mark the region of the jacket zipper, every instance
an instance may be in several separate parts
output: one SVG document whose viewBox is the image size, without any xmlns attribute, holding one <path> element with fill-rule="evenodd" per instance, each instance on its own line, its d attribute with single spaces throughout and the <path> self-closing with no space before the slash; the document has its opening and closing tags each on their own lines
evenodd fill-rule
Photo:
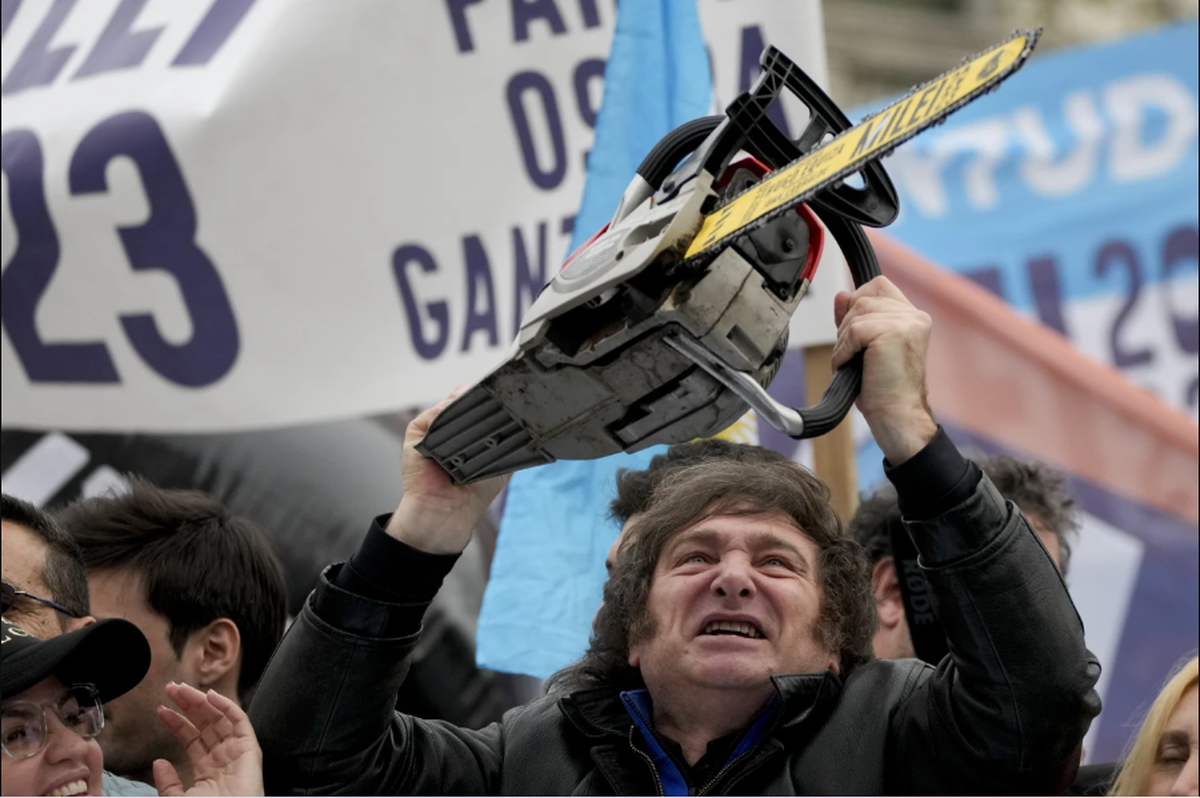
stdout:
<svg viewBox="0 0 1200 798">
<path fill-rule="evenodd" d="M 661 796 L 665 795 L 656 767 L 649 755 L 637 747 L 634 741 L 634 736 L 635 726 L 631 724 L 629 730 L 628 738 L 631 748 L 644 758 L 651 770 L 656 785 L 657 795 Z"/>
<path fill-rule="evenodd" d="M 756 749 L 752 749 L 744 752 L 726 763 L 725 766 L 696 793 L 697 796 L 705 795 L 709 789 L 715 785 L 720 779 L 724 775 L 737 763 L 751 754 Z"/>
</svg>

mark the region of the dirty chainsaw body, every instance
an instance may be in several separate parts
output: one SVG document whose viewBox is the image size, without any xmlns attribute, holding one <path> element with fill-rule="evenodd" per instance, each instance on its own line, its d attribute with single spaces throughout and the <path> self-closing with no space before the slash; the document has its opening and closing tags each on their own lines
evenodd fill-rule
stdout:
<svg viewBox="0 0 1200 798">
<path fill-rule="evenodd" d="M 899 213 L 895 189 L 878 161 L 896 146 L 992 88 L 1019 67 L 1036 41 L 1037 33 L 1019 33 L 854 126 L 813 81 L 773 47 L 763 53 L 759 81 L 718 116 L 694 120 L 669 133 L 643 161 L 610 223 L 576 252 L 537 297 L 524 318 L 509 358 L 449 405 L 437 417 L 417 449 L 439 462 L 458 484 L 562 459 L 589 459 L 717 434 L 751 408 L 774 427 L 796 438 L 822 435 L 840 423 L 856 398 L 861 381 L 861 356 L 839 369 L 818 405 L 798 410 L 778 404 L 765 393 L 786 351 L 788 325 L 817 268 L 827 230 L 845 257 L 857 287 L 880 273 L 862 226 L 883 227 Z M 807 106 L 810 118 L 802 134 L 793 141 L 768 119 L 767 108 L 785 88 Z M 852 174 L 860 175 L 858 188 L 843 182 Z M 740 151 L 752 156 L 734 163 Z"/>
</svg>

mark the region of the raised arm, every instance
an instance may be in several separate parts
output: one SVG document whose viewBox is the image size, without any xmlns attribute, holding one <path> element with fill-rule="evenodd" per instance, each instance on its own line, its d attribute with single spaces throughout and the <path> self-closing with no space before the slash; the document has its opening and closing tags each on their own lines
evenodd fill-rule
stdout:
<svg viewBox="0 0 1200 798">
<path fill-rule="evenodd" d="M 916 688 L 892 719 L 895 787 L 907 791 L 1058 793 L 1068 785 L 1078 763 L 1079 745 L 1100 704 L 1094 689 L 1100 666 L 1085 647 L 1081 623 L 1057 569 L 1020 512 L 1004 500 L 978 468 L 964 458 L 934 422 L 925 399 L 925 361 L 931 324 L 928 316 L 914 308 L 886 278 L 878 278 L 851 295 L 838 296 L 836 312 L 840 325 L 834 367 L 864 348 L 864 382 L 859 405 L 887 459 L 887 473 L 897 490 L 904 522 L 917 547 L 937 619 L 945 630 L 951 655 L 935 670 L 921 671 Z"/>
<path fill-rule="evenodd" d="M 269 794 L 375 794 L 405 792 L 486 793 L 499 772 L 499 726 L 475 732 L 401 715 L 392 709 L 419 637 L 422 616 L 505 478 L 456 487 L 437 464 L 422 457 L 414 448 L 438 413 L 454 396 L 415 418 L 406 430 L 402 465 L 404 495 L 395 513 L 375 519 L 359 551 L 348 562 L 327 568 L 269 665 L 249 710 L 263 748 L 265 785 Z"/>
</svg>

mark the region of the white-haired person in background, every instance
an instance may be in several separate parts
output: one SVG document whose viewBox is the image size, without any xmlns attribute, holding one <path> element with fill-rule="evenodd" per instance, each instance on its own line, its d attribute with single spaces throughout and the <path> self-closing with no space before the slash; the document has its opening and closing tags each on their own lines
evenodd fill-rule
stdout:
<svg viewBox="0 0 1200 798">
<path fill-rule="evenodd" d="M 44 641 L 4 619 L 0 676 L 0 718 L 2 722 L 2 795 L 100 795 L 104 757 L 96 738 L 104 726 L 103 703 L 125 693 L 140 682 L 150 665 L 150 648 L 143 634 L 131 622 L 112 618 Z M 262 754 L 246 714 L 233 702 L 213 691 L 203 693 L 185 684 L 171 684 L 167 694 L 180 711 L 159 706 L 158 717 L 174 732 L 189 753 L 195 776 L 195 785 L 185 793 L 175 768 L 164 759 L 154 763 L 154 778 L 161 795 L 263 795 Z"/>
</svg>

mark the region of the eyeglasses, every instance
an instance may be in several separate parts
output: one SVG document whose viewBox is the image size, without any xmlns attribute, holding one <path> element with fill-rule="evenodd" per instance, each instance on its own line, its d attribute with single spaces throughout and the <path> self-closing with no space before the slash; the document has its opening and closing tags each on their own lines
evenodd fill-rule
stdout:
<svg viewBox="0 0 1200 798">
<path fill-rule="evenodd" d="M 15 606 L 19 596 L 47 606 L 72 618 L 80 618 L 79 614 L 54 601 L 42 598 L 18 589 L 6 582 L 0 582 L 0 600 L 2 600 L 2 614 L 7 615 Z"/>
<path fill-rule="evenodd" d="M 2 725 L 0 740 L 4 755 L 19 759 L 34 756 L 44 748 L 48 741 L 47 725 L 45 711 L 50 708 L 64 726 L 85 739 L 95 738 L 103 728 L 103 711 L 97 688 L 90 684 L 78 684 L 69 687 L 53 701 L 45 704 L 17 700 L 5 702 L 0 710 Z"/>
</svg>

